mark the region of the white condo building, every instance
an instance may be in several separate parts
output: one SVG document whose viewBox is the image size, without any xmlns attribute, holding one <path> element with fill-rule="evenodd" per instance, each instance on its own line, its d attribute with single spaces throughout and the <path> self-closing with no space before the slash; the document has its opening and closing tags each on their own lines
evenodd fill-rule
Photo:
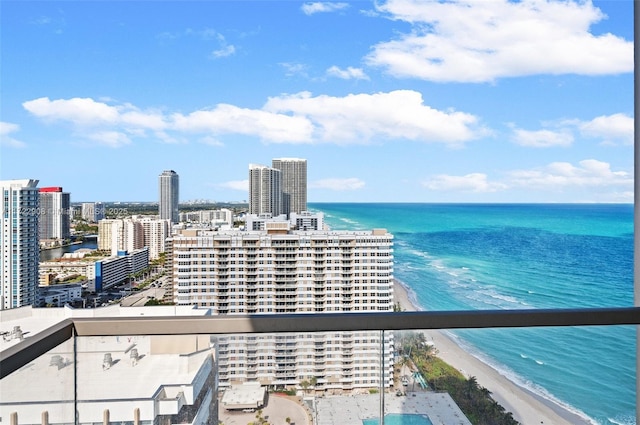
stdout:
<svg viewBox="0 0 640 425">
<path fill-rule="evenodd" d="M 272 217 L 276 217 L 283 213 L 282 192 L 282 174 L 280 170 L 256 164 L 249 164 L 249 214 L 263 215 L 264 214 L 271 214 Z"/>
<path fill-rule="evenodd" d="M 130 219 L 105 219 L 98 222 L 98 249 L 108 251 L 113 255 L 117 255 L 118 251 L 126 251 L 130 252 L 144 247 L 144 228 L 142 223 L 136 220 Z"/>
<path fill-rule="evenodd" d="M 212 210 L 202 210 L 180 213 L 180 222 L 207 224 L 216 227 L 221 227 L 232 228 L 234 223 L 234 215 L 233 211 L 225 208 Z"/>
<path fill-rule="evenodd" d="M 56 239 L 60 241 L 66 240 L 70 238 L 70 221 L 71 216 L 70 203 L 70 194 L 62 191 L 62 187 L 48 187 L 39 189 L 39 237 L 41 240 L 50 239 Z"/>
<path fill-rule="evenodd" d="M 154 260 L 159 258 L 161 253 L 165 253 L 165 241 L 170 235 L 170 221 L 165 219 L 155 219 L 142 217 L 138 219 L 142 226 L 144 235 L 144 246 L 148 247 L 150 260 Z"/>
<path fill-rule="evenodd" d="M 281 171 L 281 180 L 283 213 L 289 217 L 291 213 L 301 213 L 307 210 L 307 160 L 296 158 L 277 158 L 272 160 L 272 168 L 277 169 Z"/>
<path fill-rule="evenodd" d="M 110 251 L 112 255 L 117 255 L 118 251 L 126 251 L 130 252 L 145 247 L 149 247 L 149 255 L 150 259 L 157 259 L 165 250 L 165 240 L 170 236 L 170 225 L 169 220 L 153 218 L 141 216 L 133 216 L 132 218 L 126 219 L 107 219 L 98 221 L 98 250 Z"/>
<path fill-rule="evenodd" d="M 169 239 L 167 249 L 174 291 L 174 301 L 178 306 L 191 305 L 209 308 L 213 314 L 240 314 L 357 313 L 393 310 L 393 236 L 385 230 L 350 232 L 312 231 L 289 231 L 280 229 L 273 231 L 234 231 L 222 232 L 187 230 Z M 381 382 L 380 362 L 382 341 L 380 332 L 356 331 L 344 332 L 277 335 L 267 334 L 220 337 L 219 342 L 219 371 L 221 386 L 228 386 L 243 382 L 256 382 L 271 386 L 297 386 L 302 380 L 317 379 L 316 390 L 347 391 L 359 388 L 379 387 Z M 392 334 L 386 332 L 384 343 L 384 386 L 391 386 L 393 373 Z"/>
<path fill-rule="evenodd" d="M 0 310 L 37 304 L 37 289 L 39 282 L 38 268 L 39 264 L 39 249 L 38 216 L 40 211 L 39 198 L 38 180 L 25 179 L 23 180 L 10 180 L 0 181 L 0 189 L 2 193 L 2 201 L 0 205 L 0 225 L 2 236 L 0 243 Z"/>
<path fill-rule="evenodd" d="M 168 219 L 172 224 L 179 223 L 179 176 L 174 170 L 165 170 L 160 175 L 158 180 L 159 194 L 159 211 L 160 219 Z"/>
</svg>

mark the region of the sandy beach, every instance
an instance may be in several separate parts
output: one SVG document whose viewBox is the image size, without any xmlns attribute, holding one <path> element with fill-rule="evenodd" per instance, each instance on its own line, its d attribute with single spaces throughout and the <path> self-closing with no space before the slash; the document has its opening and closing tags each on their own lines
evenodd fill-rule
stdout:
<svg viewBox="0 0 640 425">
<path fill-rule="evenodd" d="M 517 385 L 491 367 L 467 352 L 458 345 L 443 331 L 424 330 L 426 340 L 432 340 L 437 348 L 439 357 L 463 373 L 466 377 L 475 376 L 479 385 L 486 388 L 491 392 L 494 399 L 508 411 L 512 413 L 514 418 L 524 425 L 552 424 L 557 425 L 582 424 L 591 424 L 588 421 L 554 403 L 539 396 Z M 406 311 L 417 311 L 418 309 L 411 301 L 407 288 L 396 279 L 394 289 L 395 302 L 400 303 L 401 308 Z"/>
</svg>

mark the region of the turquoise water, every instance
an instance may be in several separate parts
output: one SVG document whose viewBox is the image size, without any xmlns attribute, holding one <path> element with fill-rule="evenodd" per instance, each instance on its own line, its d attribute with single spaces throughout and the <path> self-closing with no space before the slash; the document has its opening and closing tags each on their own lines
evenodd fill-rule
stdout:
<svg viewBox="0 0 640 425">
<path fill-rule="evenodd" d="M 384 416 L 384 421 L 385 425 L 432 425 L 432 423 L 427 416 L 423 415 L 413 414 L 389 414 Z M 380 418 L 364 419 L 363 421 L 363 425 L 379 425 L 380 421 Z"/>
<path fill-rule="evenodd" d="M 419 204 L 312 204 L 313 210 L 324 211 L 327 224 L 334 230 L 385 228 L 394 234 L 395 277 L 407 286 L 416 304 L 427 310 L 570 308 L 618 306 L 633 306 L 633 206 L 602 204 L 543 205 Z M 519 384 L 598 424 L 635 424 L 635 328 L 630 326 L 598 327 L 461 330 L 452 334 L 462 346 Z"/>
</svg>

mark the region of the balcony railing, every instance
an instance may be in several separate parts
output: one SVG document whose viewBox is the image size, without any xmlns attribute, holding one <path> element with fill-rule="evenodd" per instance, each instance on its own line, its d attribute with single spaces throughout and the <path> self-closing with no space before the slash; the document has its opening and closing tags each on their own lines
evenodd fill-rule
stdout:
<svg viewBox="0 0 640 425">
<path fill-rule="evenodd" d="M 81 425 L 99 422 L 104 410 L 103 424 L 151 425 L 151 422 L 200 424 L 224 414 L 223 393 L 218 393 L 216 373 L 224 389 L 244 381 L 275 387 L 295 388 L 307 394 L 301 375 L 317 377 L 312 390 L 325 394 L 343 391 L 360 398 L 368 381 L 370 390 L 379 386 L 379 403 L 368 401 L 368 414 L 383 417 L 390 403 L 448 405 L 461 420 L 455 424 L 469 424 L 450 399 L 440 399 L 441 393 L 434 391 L 416 391 L 399 398 L 390 387 L 404 388 L 400 382 L 401 375 L 390 371 L 398 366 L 391 331 L 456 329 L 640 325 L 640 308 L 568 309 L 539 310 L 292 314 L 232 316 L 167 316 L 155 316 L 154 306 L 137 310 L 131 316 L 87 317 L 70 317 L 38 333 L 29 334 L 0 352 L 0 372 L 3 392 L 11 401 L 4 397 L 0 401 L 10 425 L 74 423 Z M 298 337 L 305 343 L 315 345 L 319 337 L 331 346 L 347 341 L 352 350 L 337 353 L 335 349 L 319 353 L 286 351 L 280 362 L 265 363 L 269 353 L 257 357 L 254 347 L 259 334 L 276 334 L 283 348 L 294 345 Z M 312 398 L 314 406 L 307 406 L 306 424 L 328 423 L 313 415 L 323 412 L 325 399 Z M 175 384 L 171 377 L 188 368 L 193 385 Z M 369 334 L 351 345 L 351 337 L 362 331 Z M 347 416 L 354 406 L 333 406 Z M 173 340 L 183 342 L 180 352 L 172 351 Z M 39 379 L 43 382 L 25 383 L 26 388 L 20 388 L 21 380 Z M 210 354 L 214 346 L 219 346 L 220 360 Z M 27 386 L 38 385 L 37 397 Z M 279 356 L 278 347 L 271 345 L 272 355 Z M 127 314 L 127 308 L 121 308 L 120 314 Z M 412 380 L 411 389 L 420 384 Z M 164 353 L 175 356 L 167 360 Z M 250 422 L 255 414 L 247 414 Z"/>
<path fill-rule="evenodd" d="M 406 312 L 362 313 L 343 313 L 219 316 L 115 317 L 79 317 L 66 319 L 9 347 L 0 353 L 0 379 L 5 377 L 62 343 L 74 337 L 93 336 L 160 335 L 214 335 L 256 333 L 293 333 L 339 331 L 374 331 L 449 329 L 503 328 L 518 327 L 640 325 L 640 306 L 626 308 L 506 310 Z"/>
</svg>

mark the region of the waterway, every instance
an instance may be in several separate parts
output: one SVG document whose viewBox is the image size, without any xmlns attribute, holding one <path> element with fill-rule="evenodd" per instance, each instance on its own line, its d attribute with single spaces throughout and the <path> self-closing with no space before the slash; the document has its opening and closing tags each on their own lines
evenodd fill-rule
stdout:
<svg viewBox="0 0 640 425">
<path fill-rule="evenodd" d="M 62 257 L 66 253 L 71 253 L 76 251 L 80 249 L 90 249 L 94 250 L 97 249 L 97 240 L 95 239 L 84 240 L 81 244 L 75 244 L 62 247 L 58 248 L 43 250 L 40 251 L 40 261 L 48 261 Z"/>
</svg>

